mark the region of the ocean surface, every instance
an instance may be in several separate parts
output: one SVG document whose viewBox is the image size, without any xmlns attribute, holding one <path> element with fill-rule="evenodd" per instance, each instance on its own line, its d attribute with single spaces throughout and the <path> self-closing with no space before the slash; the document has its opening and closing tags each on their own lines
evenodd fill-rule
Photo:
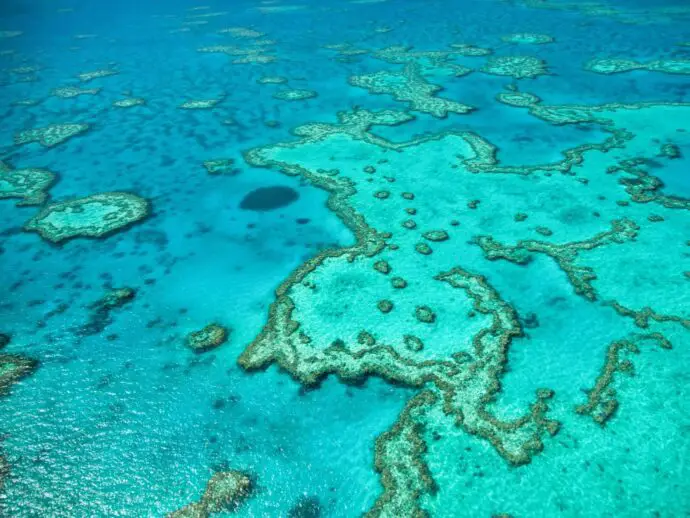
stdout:
<svg viewBox="0 0 690 518">
<path fill-rule="evenodd" d="M 0 516 L 5 517 L 471 517 L 690 517 L 690 6 L 686 0 L 262 0 L 204 1 L 3 0 L 0 4 Z"/>
</svg>

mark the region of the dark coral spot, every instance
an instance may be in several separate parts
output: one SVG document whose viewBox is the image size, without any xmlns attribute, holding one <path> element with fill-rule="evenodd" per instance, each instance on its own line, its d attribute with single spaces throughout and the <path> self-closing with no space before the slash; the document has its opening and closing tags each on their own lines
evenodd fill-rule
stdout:
<svg viewBox="0 0 690 518">
<path fill-rule="evenodd" d="M 319 518 L 321 515 L 321 506 L 318 498 L 311 496 L 310 497 L 304 496 L 298 500 L 296 504 L 289 510 L 288 515 L 289 518 Z"/>
<path fill-rule="evenodd" d="M 289 187 L 279 186 L 259 188 L 247 194 L 242 200 L 240 204 L 240 208 L 245 210 L 262 211 L 268 211 L 273 210 L 287 206 L 296 201 L 299 197 L 299 193 L 295 190 Z"/>
</svg>

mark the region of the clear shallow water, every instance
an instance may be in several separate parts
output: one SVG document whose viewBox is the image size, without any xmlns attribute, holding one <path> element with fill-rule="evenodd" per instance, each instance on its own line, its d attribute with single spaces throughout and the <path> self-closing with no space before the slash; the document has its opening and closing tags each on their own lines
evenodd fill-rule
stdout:
<svg viewBox="0 0 690 518">
<path fill-rule="evenodd" d="M 47 203 L 127 190 L 150 201 L 151 216 L 102 239 L 81 237 L 56 245 L 21 228 L 38 210 L 35 206 L 15 207 L 16 198 L 0 200 L 0 330 L 13 338 L 2 352 L 39 359 L 39 368 L 12 386 L 0 402 L 2 451 L 10 467 L 0 494 L 0 514 L 9 516 L 163 516 L 198 499 L 215 471 L 239 470 L 250 475 L 254 489 L 233 512 L 241 516 L 357 516 L 371 510 L 384 516 L 411 516 L 421 509 L 433 516 L 684 516 L 690 508 L 686 365 L 690 361 L 689 75 L 640 70 L 605 76 L 586 70 L 583 63 L 595 58 L 690 60 L 685 3 L 613 2 L 615 10 L 593 13 L 574 6 L 545 10 L 528 2 L 166 2 L 166 4 L 3 2 L 0 29 L 0 157 L 11 169 L 44 168 L 58 175 Z M 452 289 L 432 278 L 455 267 L 483 276 L 494 290 L 490 299 L 512 306 L 525 336 L 511 338 L 504 361 L 473 350 L 472 339 L 491 324 L 491 314 L 471 314 L 478 288 Z M 450 113 L 446 118 L 348 83 L 351 77 L 398 71 L 412 62 L 422 80 L 444 88 L 437 96 L 477 108 L 465 115 Z M 492 50 L 495 56 L 534 56 L 548 63 L 549 74 L 526 80 L 478 72 L 492 58 L 444 55 L 448 62 L 475 70 L 457 78 L 445 66 L 408 53 L 386 61 L 376 52 L 392 45 L 413 46 L 415 51 L 448 51 L 457 42 Z M 561 422 L 554 437 L 539 431 L 542 453 L 498 427 L 506 451 L 529 451 L 526 465 L 496 446 L 487 431 L 494 425 L 480 416 L 473 425 L 477 391 L 488 398 L 487 412 L 508 423 L 529 411 L 537 388 L 553 389 L 548 418 Z M 641 341 L 629 378 L 621 367 L 607 386 L 615 389 L 618 409 L 602 426 L 575 410 L 603 373 L 610 343 L 660 332 L 674 348 Z M 331 135 L 300 141 L 291 130 L 311 122 L 342 123 L 336 113 L 360 109 L 407 111 L 415 119 L 348 137 L 341 123 Z M 455 351 L 475 355 L 479 364 L 499 361 L 500 371 L 470 377 L 477 385 L 458 384 L 456 407 L 444 410 L 438 402 L 408 414 L 410 398 L 424 389 L 441 398 L 448 394 L 445 363 Z M 609 122 L 551 124 L 537 113 L 496 101 L 513 83 L 546 106 L 628 104 L 626 109 L 593 109 Z M 490 260 L 473 239 L 488 234 L 507 246 L 523 239 L 559 245 L 563 255 L 532 252 L 532 261 Z M 312 273 L 299 266 L 327 248 L 353 247 L 368 227 L 393 234 L 375 255 L 355 247 L 357 259 L 322 261 Z M 605 173 L 626 159 L 645 158 L 641 169 L 665 184 L 654 192 L 669 197 L 636 198 L 618 181 L 630 173 Z M 610 125 L 635 137 L 603 154 L 595 149 L 567 171 L 577 177 L 533 165 L 556 164 L 564 151 L 610 137 Z M 50 148 L 37 143 L 14 145 L 13 136 L 22 131 L 52 124 L 90 124 L 88 131 Z M 276 290 L 291 275 L 292 314 L 311 343 L 297 344 L 270 310 Z M 635 238 L 579 250 L 574 262 L 558 263 L 573 243 L 595 243 L 594 237 L 626 217 L 640 227 Z M 473 173 L 462 163 L 473 151 L 458 135 L 470 131 L 496 146 L 499 164 Z M 232 330 L 219 349 L 195 355 L 184 343 L 188 334 L 214 322 Z M 113 287 L 129 286 L 138 290 L 133 301 L 112 311 L 100 327 L 84 327 L 98 315 L 92 305 Z M 596 274 L 594 301 L 575 291 L 568 264 L 588 267 Z M 240 206 L 257 188 L 288 194 L 253 211 Z M 370 353 L 358 336 L 363 329 L 400 356 L 394 361 Z M 546 33 L 555 39 L 551 44 L 508 44 L 500 38 L 513 33 Z M 328 193 L 341 193 L 326 178 L 345 178 L 358 191 L 329 209 Z M 612 301 L 636 312 L 648 306 L 658 316 L 640 324 L 611 307 Z M 313 355 L 340 339 L 355 358 Z M 417 423 L 385 456 L 386 432 Z M 289 88 L 316 92 L 317 96 L 292 102 L 272 96 Z M 72 99 L 50 95 L 56 87 L 100 88 Z M 413 492 L 423 464 L 435 481 L 435 489 Z M 234 159 L 224 174 L 207 172 L 205 160 Z M 220 99 L 211 110 L 178 108 L 185 101 Z M 115 69 L 118 74 L 81 83 L 76 74 Z M 338 374 L 307 390 L 309 370 Z M 437 317 L 432 324 L 415 318 L 415 308 L 424 303 Z M 246 55 L 275 56 L 270 63 L 231 63 Z M 244 352 L 266 325 L 277 333 L 259 341 L 251 354 Z M 445 229 L 448 241 L 424 240 L 423 231 Z M 133 96 L 147 102 L 127 109 L 112 103 Z M 661 144 L 675 144 L 679 158 L 659 156 Z M 286 76 L 288 84 L 260 84 L 261 76 Z M 212 45 L 232 46 L 230 54 L 197 52 Z M 418 352 L 403 345 L 407 334 L 425 344 Z M 278 365 L 256 370 L 266 350 Z M 220 29 L 241 27 L 266 34 L 219 33 Z M 384 259 L 393 273 L 382 274 L 371 266 Z M 406 279 L 405 289 L 391 288 L 390 276 Z M 426 241 L 434 249 L 430 256 L 414 250 Z M 376 307 L 390 299 L 394 308 L 386 314 Z M 418 439 L 427 450 L 409 452 Z M 492 376 L 501 382 L 500 390 L 491 387 Z M 416 229 L 399 226 L 413 218 Z"/>
</svg>

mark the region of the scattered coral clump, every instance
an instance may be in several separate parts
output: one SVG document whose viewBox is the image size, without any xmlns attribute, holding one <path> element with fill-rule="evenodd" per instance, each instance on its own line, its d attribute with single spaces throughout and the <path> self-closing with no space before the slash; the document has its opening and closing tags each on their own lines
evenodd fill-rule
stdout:
<svg viewBox="0 0 690 518">
<path fill-rule="evenodd" d="M 232 159 L 218 159 L 214 160 L 209 160 L 202 163 L 210 175 L 216 175 L 233 174 L 238 171 L 235 165 L 235 161 Z"/>
<path fill-rule="evenodd" d="M 227 341 L 229 334 L 228 329 L 216 323 L 208 325 L 202 329 L 191 333 L 187 336 L 186 343 L 189 348 L 198 353 L 204 352 L 218 347 Z"/>
</svg>

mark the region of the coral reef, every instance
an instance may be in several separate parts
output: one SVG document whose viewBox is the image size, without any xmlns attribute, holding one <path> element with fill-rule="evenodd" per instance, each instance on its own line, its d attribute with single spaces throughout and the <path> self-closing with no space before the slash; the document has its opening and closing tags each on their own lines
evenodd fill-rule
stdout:
<svg viewBox="0 0 690 518">
<path fill-rule="evenodd" d="M 282 76 L 263 76 L 257 79 L 257 83 L 262 84 L 284 84 L 288 82 L 288 79 Z"/>
<path fill-rule="evenodd" d="M 475 241 L 482 249 L 487 258 L 491 260 L 504 259 L 519 264 L 527 264 L 530 260 L 530 253 L 542 253 L 554 259 L 567 276 L 577 294 L 582 296 L 591 301 L 596 300 L 597 296 L 591 281 L 597 278 L 591 267 L 575 265 L 579 252 L 610 244 L 619 244 L 635 238 L 639 230 L 639 226 L 630 220 L 625 219 L 611 221 L 611 230 L 602 232 L 585 241 L 565 243 L 561 245 L 537 241 L 520 241 L 514 246 L 503 245 L 489 236 L 476 236 Z"/>
<path fill-rule="evenodd" d="M 61 98 L 73 98 L 77 97 L 81 95 L 97 95 L 101 90 L 101 88 L 86 89 L 82 89 L 78 87 L 70 86 L 60 87 L 52 90 L 51 95 Z"/>
<path fill-rule="evenodd" d="M 338 114 L 339 124 L 311 124 L 297 128 L 294 132 L 299 141 L 252 150 L 244 156 L 251 165 L 277 168 L 290 175 L 299 174 L 307 180 L 331 193 L 328 204 L 354 232 L 358 243 L 352 247 L 324 251 L 301 266 L 277 289 L 275 302 L 271 306 L 268 323 L 260 334 L 240 356 L 239 362 L 246 369 L 261 369 L 274 361 L 304 385 L 315 385 L 328 374 L 337 374 L 344 382 L 357 381 L 367 376 L 379 376 L 396 383 L 419 388 L 430 381 L 439 390 L 445 414 L 456 416 L 458 425 L 467 431 L 488 440 L 507 461 L 516 464 L 526 463 L 542 447 L 541 435 L 557 433 L 558 425 L 543 416 L 547 409 L 545 398 L 539 397 L 526 415 L 516 421 L 502 422 L 483 408 L 499 389 L 498 381 L 506 360 L 506 352 L 513 338 L 521 336 L 522 331 L 514 311 L 482 277 L 457 267 L 434 277 L 473 300 L 474 310 L 488 319 L 487 327 L 473 338 L 473 359 L 461 365 L 441 358 L 419 362 L 403 354 L 401 349 L 383 344 L 353 352 L 345 341 L 339 340 L 324 349 L 313 347 L 319 336 L 294 318 L 296 305 L 309 304 L 309 299 L 295 293 L 297 287 L 324 264 L 342 260 L 343 268 L 357 258 L 372 258 L 382 250 L 387 233 L 379 233 L 365 224 L 363 217 L 350 206 L 354 191 L 351 181 L 273 158 L 275 154 L 314 145 L 327 145 L 330 139 L 342 143 L 343 135 L 386 149 L 405 149 L 428 141 L 423 139 L 414 143 L 395 144 L 367 133 L 368 127 L 378 123 L 397 124 L 404 120 L 392 112 L 357 111 Z M 378 302 L 378 311 L 393 311 L 393 301 L 383 299 Z M 418 345 L 403 348 L 412 355 Z M 435 142 L 439 137 L 428 137 L 429 142 Z"/>
<path fill-rule="evenodd" d="M 657 323 L 665 323 L 670 322 L 679 324 L 690 331 L 690 319 L 675 315 L 669 315 L 659 314 L 649 307 L 644 307 L 637 311 L 624 306 L 617 301 L 614 300 L 603 303 L 613 308 L 620 316 L 625 317 L 632 318 L 636 326 L 642 329 L 648 329 L 650 326 L 650 320 Z"/>
<path fill-rule="evenodd" d="M 89 306 L 91 311 L 88 323 L 80 328 L 80 334 L 83 336 L 95 335 L 101 333 L 112 321 L 111 312 L 132 302 L 136 295 L 136 290 L 128 287 L 109 289 L 103 297 Z"/>
<path fill-rule="evenodd" d="M 219 30 L 218 33 L 223 34 L 228 34 L 233 37 L 240 38 L 260 38 L 266 34 L 246 27 L 231 27 Z"/>
<path fill-rule="evenodd" d="M 449 45 L 453 49 L 450 55 L 455 55 L 471 57 L 481 57 L 490 55 L 494 52 L 492 49 L 477 47 L 473 45 L 464 43 L 454 43 Z"/>
<path fill-rule="evenodd" d="M 234 174 L 237 170 L 235 166 L 235 161 L 232 159 L 216 159 L 202 162 L 209 175 L 215 175 Z"/>
<path fill-rule="evenodd" d="M 227 341 L 230 333 L 228 329 L 218 324 L 213 323 L 206 326 L 201 330 L 190 333 L 186 339 L 186 345 L 196 353 L 202 353 L 218 347 Z"/>
<path fill-rule="evenodd" d="M 12 354 L 0 353 L 0 397 L 7 395 L 13 385 L 27 376 L 31 375 L 37 368 L 39 364 L 37 360 L 16 354 Z M 10 472 L 10 464 L 0 450 L 0 495 L 2 494 L 5 481 Z M 0 350 L 7 346 L 11 340 L 10 334 L 0 333 Z"/>
<path fill-rule="evenodd" d="M 318 94 L 314 91 L 302 89 L 288 89 L 284 90 L 281 90 L 274 93 L 273 96 L 276 99 L 288 101 L 297 101 L 310 99 L 316 97 Z"/>
<path fill-rule="evenodd" d="M 41 103 L 42 101 L 43 100 L 35 99 L 18 99 L 20 100 L 13 101 L 10 106 L 35 106 Z"/>
<path fill-rule="evenodd" d="M 53 124 L 53 125 L 22 131 L 16 134 L 14 138 L 15 144 L 20 145 L 38 141 L 42 146 L 49 147 L 53 147 L 64 142 L 73 137 L 86 132 L 89 128 L 89 124 Z"/>
<path fill-rule="evenodd" d="M 423 437 L 424 425 L 423 417 L 430 407 L 438 403 L 439 395 L 427 389 L 410 400 L 392 428 L 378 437 L 375 446 L 375 470 L 381 474 L 381 480 L 384 490 L 372 508 L 365 516 L 369 518 L 375 518 L 391 516 L 406 517 L 421 517 L 426 515 L 419 505 L 421 495 L 435 491 L 435 483 L 423 457 L 427 448 Z"/>
<path fill-rule="evenodd" d="M 241 471 L 230 470 L 216 473 L 209 479 L 201 499 L 167 515 L 170 518 L 207 518 L 216 513 L 234 511 L 250 496 L 253 485 L 249 476 Z"/>
<path fill-rule="evenodd" d="M 119 108 L 129 108 L 137 106 L 141 106 L 146 104 L 146 100 L 142 98 L 130 97 L 125 98 L 117 100 L 112 103 L 113 106 Z"/>
<path fill-rule="evenodd" d="M 545 34 L 531 33 L 513 33 L 515 34 L 506 35 L 501 37 L 501 40 L 508 43 L 527 44 L 545 44 L 554 42 L 554 38 L 550 36 Z"/>
<path fill-rule="evenodd" d="M 2 494 L 4 487 L 5 481 L 10 473 L 10 467 L 9 463 L 5 457 L 0 453 L 0 494 Z"/>
<path fill-rule="evenodd" d="M 501 0 L 504 2 L 523 6 L 529 8 L 556 11 L 569 11 L 584 16 L 588 16 L 596 18 L 609 18 L 621 23 L 635 25 L 643 25 L 655 23 L 661 23 L 688 15 L 688 9 L 683 6 L 670 7 L 664 4 L 659 4 L 641 7 L 634 4 L 619 4 L 615 6 L 599 2 L 567 2 L 548 0 Z"/>
<path fill-rule="evenodd" d="M 585 186 L 608 175 L 621 175 L 621 183 L 634 200 L 642 202 L 654 191 L 654 201 L 668 208 L 681 208 L 682 198 L 674 201 L 651 186 L 642 163 L 622 161 L 607 151 L 637 144 L 638 136 L 626 127 L 649 118 L 643 110 L 666 110 L 680 116 L 685 105 L 669 103 L 590 106 L 546 106 L 536 97 L 509 87 L 502 102 L 527 108 L 529 114 L 550 124 L 594 124 L 606 134 L 596 141 L 563 150 L 561 159 L 547 164 L 508 166 L 497 161 L 497 148 L 476 133 L 457 131 L 418 136 L 408 141 L 390 141 L 375 133 L 376 124 L 397 125 L 411 120 L 405 112 L 356 110 L 338 113 L 337 123 L 308 123 L 293 130 L 295 140 L 251 150 L 244 157 L 251 165 L 276 169 L 290 176 L 296 176 L 330 193 L 328 205 L 352 231 L 358 241 L 353 246 L 324 250 L 298 268 L 278 287 L 265 328 L 238 358 L 241 366 L 252 371 L 276 363 L 302 384 L 316 387 L 325 376 L 336 375 L 345 383 L 356 383 L 375 375 L 396 384 L 427 389 L 424 407 L 453 419 L 465 431 L 489 442 L 506 461 L 517 466 L 526 463 L 543 448 L 543 437 L 556 434 L 560 425 L 546 416 L 553 391 L 540 388 L 526 414 L 508 421 L 491 414 L 489 403 L 497 397 L 510 345 L 523 334 L 518 314 L 482 276 L 460 267 L 448 268 L 448 262 L 469 239 L 480 245 L 487 259 L 504 259 L 526 266 L 534 254 L 546 254 L 564 271 L 576 294 L 588 301 L 598 300 L 595 268 L 588 265 L 586 253 L 604 247 L 614 255 L 640 237 L 639 212 L 631 219 L 620 214 L 625 207 L 615 199 L 608 203 L 617 209 L 608 230 L 598 231 L 594 223 L 592 234 L 558 243 L 550 241 L 575 230 L 557 218 L 532 213 L 518 205 L 504 220 L 521 227 L 521 235 L 537 232 L 546 240 L 522 239 L 512 246 L 504 245 L 495 237 L 476 234 L 487 225 L 501 233 L 502 225 L 486 216 L 485 207 L 493 209 L 490 195 L 480 204 L 472 179 L 477 173 L 510 174 L 528 178 L 505 179 L 505 189 L 522 193 L 538 180 L 546 198 L 570 183 Z M 377 470 L 381 473 L 384 491 L 371 514 L 408 516 L 421 513 L 419 495 L 433 491 L 433 484 L 419 485 L 420 466 L 425 439 L 409 425 L 403 430 L 397 425 L 377 441 Z M 357 340 L 343 336 L 327 339 L 311 315 L 323 296 L 317 288 L 334 272 L 344 272 L 359 265 L 386 284 L 369 299 L 355 298 L 356 317 L 366 320 L 367 332 L 359 332 Z M 447 326 L 445 314 L 435 301 L 416 300 L 412 307 L 405 298 L 409 271 L 406 262 L 414 265 L 413 291 L 420 289 L 419 283 L 439 281 L 453 290 L 455 296 L 470 299 L 473 308 L 468 314 L 475 328 L 470 349 L 456 348 L 445 357 L 435 357 L 434 342 L 423 333 Z M 664 315 L 647 308 L 632 310 L 616 302 L 619 315 L 632 318 L 639 327 L 672 322 L 687 327 L 683 315 Z M 401 165 L 424 160 L 434 155 L 436 167 L 423 185 Z M 595 158 L 601 155 L 621 168 L 607 171 Z M 354 162 L 353 156 L 361 157 L 352 167 L 335 169 L 342 156 Z M 415 412 L 416 430 L 426 423 L 425 411 Z M 386 335 L 394 319 L 398 324 L 398 338 Z M 583 204 L 585 214 L 601 201 L 589 192 L 593 205 Z M 421 67 L 411 57 L 404 67 Z M 605 187 L 616 189 L 616 181 L 608 179 Z M 395 183 L 384 182 L 395 170 Z M 426 277 L 429 267 L 441 272 Z M 599 175 L 588 174 L 595 163 Z M 415 217 L 403 221 L 399 214 Z M 452 231 L 440 229 L 450 223 Z"/>
<path fill-rule="evenodd" d="M 496 99 L 497 101 L 510 106 L 519 107 L 528 107 L 539 104 L 542 100 L 537 96 L 530 93 L 518 91 L 517 88 L 513 88 L 508 91 L 497 94 Z"/>
<path fill-rule="evenodd" d="M 434 230 L 428 231 L 423 233 L 422 236 L 426 239 L 433 242 L 440 242 L 445 241 L 449 239 L 449 234 L 444 230 Z"/>
<path fill-rule="evenodd" d="M 637 203 L 655 203 L 667 208 L 676 209 L 683 209 L 690 210 L 690 198 L 686 198 L 664 194 L 661 190 L 663 186 L 663 182 L 655 176 L 650 175 L 644 167 L 647 163 L 647 160 L 643 158 L 629 159 L 619 161 L 618 163 L 607 168 L 606 173 L 611 174 L 624 173 L 630 176 L 619 179 L 619 183 L 624 186 L 626 192 L 630 196 L 631 200 Z"/>
<path fill-rule="evenodd" d="M 394 308 L 394 303 L 389 300 L 382 300 L 377 303 L 377 307 L 381 313 L 386 314 L 391 312 Z"/>
<path fill-rule="evenodd" d="M 27 205 L 39 205 L 45 202 L 48 196 L 48 192 L 56 180 L 56 175 L 50 171 L 36 168 L 14 169 L 0 161 L 0 199 L 9 198 L 19 198 L 18 206 Z"/>
<path fill-rule="evenodd" d="M 679 159 L 682 155 L 680 150 L 678 146 L 672 143 L 667 143 L 662 145 L 660 150 L 659 155 L 660 156 L 671 159 Z"/>
<path fill-rule="evenodd" d="M 373 266 L 375 270 L 376 270 L 381 273 L 386 275 L 390 273 L 392 269 L 387 261 L 383 260 L 382 260 L 375 262 Z"/>
<path fill-rule="evenodd" d="M 102 238 L 121 230 L 148 217 L 150 208 L 148 201 L 131 193 L 117 192 L 110 192 L 97 194 L 68 201 L 55 203 L 48 205 L 26 223 L 24 230 L 37 232 L 45 239 L 54 243 L 59 243 L 76 237 Z"/>
<path fill-rule="evenodd" d="M 6 395 L 9 391 L 12 385 L 34 372 L 38 366 L 38 361 L 30 358 L 15 354 L 0 353 L 0 397 Z"/>
<path fill-rule="evenodd" d="M 88 82 L 95 79 L 107 77 L 119 74 L 118 70 L 108 69 L 100 69 L 94 71 L 83 73 L 78 74 L 77 77 L 83 82 Z"/>
<path fill-rule="evenodd" d="M 615 341 L 610 344 L 607 351 L 605 363 L 599 375 L 593 388 L 587 391 L 587 402 L 576 406 L 575 410 L 578 414 L 591 416 L 597 424 L 604 426 L 615 413 L 619 407 L 616 391 L 613 385 L 618 373 L 634 375 L 634 367 L 630 358 L 631 354 L 639 354 L 639 343 L 646 341 L 653 341 L 663 349 L 671 349 L 671 345 L 665 337 L 657 333 L 639 335 L 626 339 Z"/>
<path fill-rule="evenodd" d="M 222 99 L 217 98 L 215 99 L 193 100 L 186 101 L 179 106 L 180 109 L 191 110 L 200 110 L 211 109 L 215 107 Z"/>
<path fill-rule="evenodd" d="M 456 77 L 461 77 L 473 72 L 471 68 L 452 62 L 452 58 L 463 57 L 479 57 L 488 55 L 493 52 L 489 49 L 481 48 L 466 44 L 451 44 L 451 50 L 439 51 L 417 50 L 407 46 L 390 46 L 370 53 L 373 57 L 391 64 L 410 64 L 418 67 L 422 73 L 433 72 L 449 73 Z M 341 54 L 345 52 L 341 50 Z"/>
<path fill-rule="evenodd" d="M 447 117 L 448 113 L 465 114 L 473 110 L 472 107 L 461 103 L 436 97 L 437 92 L 442 91 L 442 87 L 427 82 L 421 74 L 420 66 L 414 63 L 409 63 L 400 71 L 382 71 L 370 74 L 352 76 L 349 80 L 351 85 L 363 88 L 374 94 L 389 94 L 397 101 L 408 103 L 410 110 L 424 112 L 439 118 Z"/>
<path fill-rule="evenodd" d="M 670 74 L 690 74 L 690 59 L 665 59 L 644 63 L 628 59 L 596 59 L 586 62 L 583 68 L 588 71 L 600 74 L 608 75 L 628 72 L 636 70 L 642 70 L 652 72 L 660 72 Z"/>
<path fill-rule="evenodd" d="M 530 56 L 491 56 L 481 71 L 488 74 L 503 76 L 509 76 L 516 79 L 535 78 L 549 73 L 546 63 L 542 60 L 538 58 Z"/>
<path fill-rule="evenodd" d="M 424 323 L 430 324 L 436 322 L 436 316 L 432 309 L 427 306 L 417 306 L 415 309 L 415 316 L 418 321 Z"/>
<path fill-rule="evenodd" d="M 222 45 L 215 45 L 213 46 L 202 47 L 196 50 L 202 53 L 219 53 L 228 55 L 233 57 L 232 64 L 245 64 L 249 63 L 262 64 L 270 63 L 276 61 L 276 57 L 265 53 L 269 50 L 261 46 L 246 48 L 241 48 L 236 46 Z"/>
</svg>

